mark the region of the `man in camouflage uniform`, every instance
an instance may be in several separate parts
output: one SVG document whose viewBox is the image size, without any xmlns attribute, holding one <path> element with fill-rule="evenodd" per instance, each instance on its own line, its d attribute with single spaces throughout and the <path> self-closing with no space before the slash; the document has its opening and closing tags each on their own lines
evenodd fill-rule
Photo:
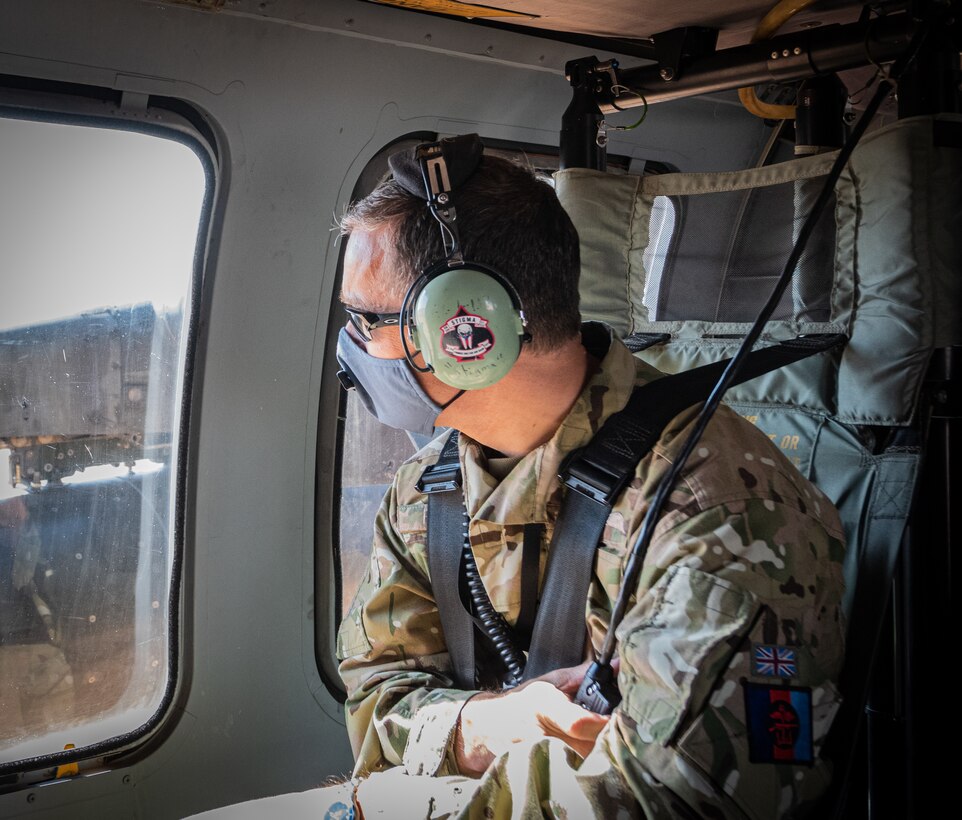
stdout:
<svg viewBox="0 0 962 820">
<path fill-rule="evenodd" d="M 338 636 L 338 654 L 346 687 L 348 731 L 357 760 L 354 783 L 341 786 L 341 802 L 354 799 L 365 817 L 697 817 L 765 818 L 800 815 L 827 788 L 828 772 L 817 752 L 835 712 L 844 628 L 841 617 L 843 534 L 835 511 L 761 433 L 727 409 L 721 409 L 688 462 L 656 528 L 631 605 L 617 632 L 621 704 L 608 719 L 571 703 L 585 667 L 560 670 L 506 692 L 455 689 L 427 558 L 427 497 L 414 487 L 423 470 L 437 459 L 444 439 L 434 441 L 400 468 L 378 514 L 370 566 Z M 487 156 L 459 194 L 458 216 L 465 256 L 499 269 L 518 289 L 532 336 L 513 370 L 498 384 L 461 395 L 428 373 L 415 376 L 419 386 L 440 412 L 435 423 L 460 430 L 459 451 L 471 546 L 492 604 L 513 626 L 521 608 L 522 531 L 526 523 L 542 523 L 541 574 L 563 498 L 557 475 L 564 456 L 587 443 L 607 418 L 625 405 L 633 388 L 662 375 L 638 360 L 599 324 L 577 331 L 577 237 L 551 190 L 524 170 Z M 444 256 L 426 205 L 390 181 L 350 211 L 343 222 L 349 238 L 341 299 L 354 311 L 397 312 L 405 290 L 423 266 Z M 600 649 L 627 558 L 651 498 L 689 431 L 691 410 L 672 421 L 613 507 L 598 547 L 585 612 L 591 649 Z M 403 355 L 396 325 L 361 332 L 349 325 L 351 341 L 377 360 L 394 361 Z"/>
</svg>

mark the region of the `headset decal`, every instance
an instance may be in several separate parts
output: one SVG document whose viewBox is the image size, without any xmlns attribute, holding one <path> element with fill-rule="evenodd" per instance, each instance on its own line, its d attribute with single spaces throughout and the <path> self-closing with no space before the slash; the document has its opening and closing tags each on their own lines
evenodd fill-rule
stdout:
<svg viewBox="0 0 962 820">
<path fill-rule="evenodd" d="M 495 339 L 488 326 L 488 319 L 467 312 L 463 306 L 459 306 L 457 313 L 441 325 L 440 330 L 442 334 L 441 343 L 442 351 L 458 361 L 479 361 L 494 348 Z"/>
</svg>

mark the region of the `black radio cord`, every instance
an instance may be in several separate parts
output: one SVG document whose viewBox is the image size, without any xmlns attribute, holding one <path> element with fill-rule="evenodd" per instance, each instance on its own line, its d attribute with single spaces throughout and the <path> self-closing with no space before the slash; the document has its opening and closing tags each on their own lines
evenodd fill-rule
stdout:
<svg viewBox="0 0 962 820">
<path fill-rule="evenodd" d="M 496 610 L 485 588 L 471 548 L 469 534 L 469 520 L 466 505 L 463 514 L 463 537 L 462 562 L 467 585 L 473 606 L 476 623 L 492 643 L 506 667 L 511 678 L 506 685 L 513 686 L 521 682 L 526 662 L 524 654 L 518 649 L 512 637 L 510 628 L 501 613 Z"/>
<path fill-rule="evenodd" d="M 791 280 L 795 269 L 820 216 L 834 192 L 835 186 L 855 148 L 884 99 L 895 89 L 898 79 L 916 56 L 930 29 L 925 25 L 916 32 L 906 49 L 893 64 L 888 77 L 882 79 L 872 98 L 837 156 L 818 196 L 801 229 L 783 270 L 766 303 L 699 412 L 693 428 L 668 472 L 660 483 L 644 517 L 640 531 L 631 551 L 603 645 L 595 663 L 590 666 L 575 700 L 587 708 L 602 714 L 610 713 L 621 700 L 611 666 L 616 640 L 616 629 L 623 618 L 640 574 L 651 538 L 665 502 L 692 452 L 698 443 L 728 388 L 732 384 Z"/>
</svg>

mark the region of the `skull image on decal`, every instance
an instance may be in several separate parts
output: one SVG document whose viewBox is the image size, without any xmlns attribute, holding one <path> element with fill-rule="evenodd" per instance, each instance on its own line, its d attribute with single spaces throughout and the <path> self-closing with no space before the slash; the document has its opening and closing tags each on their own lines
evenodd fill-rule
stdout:
<svg viewBox="0 0 962 820">
<path fill-rule="evenodd" d="M 495 339 L 488 326 L 488 321 L 482 317 L 468 312 L 463 306 L 459 306 L 457 313 L 442 324 L 440 328 L 442 334 L 441 347 L 444 353 L 460 362 L 465 361 L 479 361 L 494 348 Z"/>
</svg>

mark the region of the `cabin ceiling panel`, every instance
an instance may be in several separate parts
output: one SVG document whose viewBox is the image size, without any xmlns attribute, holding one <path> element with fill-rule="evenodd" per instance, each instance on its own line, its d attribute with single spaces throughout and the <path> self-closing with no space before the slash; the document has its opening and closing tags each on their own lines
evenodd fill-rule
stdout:
<svg viewBox="0 0 962 820">
<path fill-rule="evenodd" d="M 646 39 L 657 33 L 684 26 L 705 26 L 721 29 L 719 43 L 726 47 L 748 42 L 758 22 L 775 4 L 775 0 L 731 0 L 723 4 L 714 0 L 692 0 L 682 3 L 667 3 L 662 0 L 597 0 L 589 4 L 576 0 L 501 0 L 488 4 L 459 3 L 452 0 L 361 0 L 361 2 L 392 5 L 414 10 L 476 17 L 477 21 L 487 21 L 560 32 L 624 39 Z M 782 29 L 787 32 L 820 24 L 849 22 L 856 18 L 861 4 L 852 0 L 824 0 L 795 16 Z M 497 16 L 496 9 L 504 10 L 505 16 Z"/>
</svg>

